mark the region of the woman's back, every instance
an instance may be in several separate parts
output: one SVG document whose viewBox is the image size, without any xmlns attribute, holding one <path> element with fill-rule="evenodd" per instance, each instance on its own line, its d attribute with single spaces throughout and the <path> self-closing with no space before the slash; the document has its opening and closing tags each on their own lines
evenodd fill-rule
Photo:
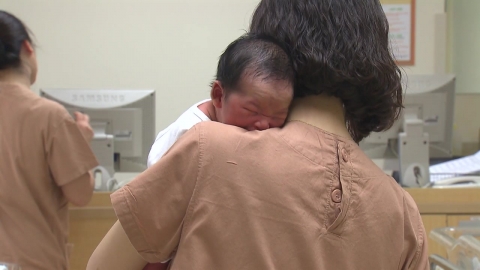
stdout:
<svg viewBox="0 0 480 270">
<path fill-rule="evenodd" d="M 85 165 L 95 166 L 96 160 L 91 155 L 87 144 L 70 115 L 61 105 L 39 97 L 24 86 L 10 83 L 0 83 L 0 154 L 2 158 L 0 164 L 0 261 L 14 262 L 21 265 L 23 269 L 66 269 L 68 264 L 66 250 L 68 234 L 68 202 L 60 187 L 70 182 L 85 172 Z M 85 157 L 91 158 L 90 164 L 85 163 Z M 83 141 L 84 145 L 77 147 L 72 146 Z"/>
<path fill-rule="evenodd" d="M 284 128 L 249 133 L 239 129 L 215 123 L 203 123 L 196 126 L 194 132 L 187 133 L 172 152 L 166 154 L 166 160 L 144 173 L 125 187 L 125 191 L 113 194 L 113 204 L 119 219 L 134 245 L 144 258 L 163 260 L 175 251 L 172 269 L 421 269 L 427 265 L 427 252 L 424 232 L 420 216 L 413 200 L 393 179 L 387 176 L 369 160 L 352 140 L 334 135 L 300 121 L 288 122 Z M 191 162 L 181 162 L 188 157 Z"/>
</svg>

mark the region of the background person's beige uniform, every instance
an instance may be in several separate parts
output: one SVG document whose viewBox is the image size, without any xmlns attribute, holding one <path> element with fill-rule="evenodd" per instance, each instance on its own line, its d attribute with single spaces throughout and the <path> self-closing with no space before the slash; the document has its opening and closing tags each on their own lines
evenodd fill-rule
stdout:
<svg viewBox="0 0 480 270">
<path fill-rule="evenodd" d="M 302 122 L 288 122 L 283 129 L 270 129 L 259 132 L 247 132 L 242 129 L 213 122 L 204 122 L 195 126 L 178 140 L 160 161 L 123 188 L 112 195 L 112 202 L 120 222 L 136 250 L 149 262 L 161 262 L 173 256 L 171 269 L 307 269 L 330 270 L 355 269 L 360 270 L 429 269 L 426 236 L 419 212 L 412 198 L 393 180 L 372 163 L 352 140 L 333 135 Z"/>
<path fill-rule="evenodd" d="M 87 142 L 83 137 L 73 119 L 61 105 L 39 97 L 29 89 L 21 85 L 0 83 L 0 250 L 0 260 L 19 264 L 23 270 L 36 269 L 56 270 L 68 268 L 66 245 L 68 236 L 68 203 L 60 187 L 84 175 L 98 164 Z"/>
</svg>

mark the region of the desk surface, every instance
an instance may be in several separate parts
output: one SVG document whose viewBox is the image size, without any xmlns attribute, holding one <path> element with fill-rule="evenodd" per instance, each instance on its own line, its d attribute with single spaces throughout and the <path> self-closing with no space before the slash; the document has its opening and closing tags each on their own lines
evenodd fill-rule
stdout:
<svg viewBox="0 0 480 270">
<path fill-rule="evenodd" d="M 417 204 L 419 209 L 422 214 L 476 214 L 480 213 L 480 188 L 455 188 L 453 189 L 411 188 L 404 189 L 411 195 Z M 103 211 L 111 207 L 110 196 L 111 193 L 107 192 L 95 192 L 89 204 L 85 207 L 80 208 L 71 206 L 71 210 L 75 212 L 79 210 L 89 210 L 89 211 L 97 209 Z"/>
<path fill-rule="evenodd" d="M 406 188 L 405 190 L 411 195 L 417 204 L 418 207 L 421 214 L 480 214 L 480 188 L 463 188 L 441 189 L 437 189 L 427 188 L 423 189 L 417 188 Z"/>
</svg>

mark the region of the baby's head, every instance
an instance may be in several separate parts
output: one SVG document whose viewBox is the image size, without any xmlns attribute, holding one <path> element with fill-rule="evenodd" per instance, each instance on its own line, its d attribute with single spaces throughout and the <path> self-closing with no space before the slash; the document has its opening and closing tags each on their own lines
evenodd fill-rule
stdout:
<svg viewBox="0 0 480 270">
<path fill-rule="evenodd" d="M 220 58 L 218 65 L 216 79 L 212 84 L 211 97 L 215 110 L 216 117 L 219 122 L 240 127 L 249 130 L 262 130 L 275 127 L 279 127 L 283 125 L 287 116 L 289 107 L 293 97 L 294 73 L 288 54 L 274 41 L 267 37 L 244 35 L 230 44 Z"/>
</svg>

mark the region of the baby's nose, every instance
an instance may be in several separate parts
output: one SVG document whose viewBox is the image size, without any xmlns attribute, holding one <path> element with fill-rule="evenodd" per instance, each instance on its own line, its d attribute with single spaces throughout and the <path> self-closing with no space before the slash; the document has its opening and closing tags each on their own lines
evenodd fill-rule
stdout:
<svg viewBox="0 0 480 270">
<path fill-rule="evenodd" d="M 269 128 L 270 126 L 268 121 L 266 120 L 259 120 L 261 121 L 257 121 L 254 125 L 255 129 L 258 130 L 265 130 Z"/>
</svg>

